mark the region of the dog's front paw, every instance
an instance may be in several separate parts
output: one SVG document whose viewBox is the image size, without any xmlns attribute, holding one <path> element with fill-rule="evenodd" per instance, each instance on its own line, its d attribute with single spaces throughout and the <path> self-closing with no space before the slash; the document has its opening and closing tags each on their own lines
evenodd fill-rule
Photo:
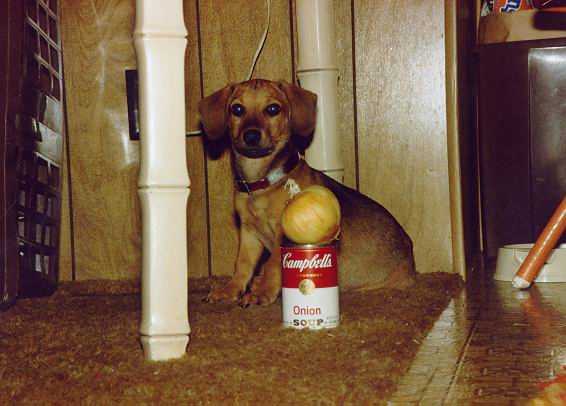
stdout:
<svg viewBox="0 0 566 406">
<path fill-rule="evenodd" d="M 259 305 L 263 306 L 271 304 L 275 302 L 278 296 L 278 291 L 273 292 L 261 292 L 263 293 L 255 292 L 251 292 L 247 293 L 241 298 L 239 302 L 240 306 L 245 307 L 252 305 Z"/>
<path fill-rule="evenodd" d="M 228 283 L 227 285 L 213 288 L 204 300 L 205 302 L 212 303 L 220 303 L 218 302 L 227 303 L 234 303 L 238 301 L 242 295 L 243 291 L 240 287 L 237 286 L 232 283 Z"/>
</svg>

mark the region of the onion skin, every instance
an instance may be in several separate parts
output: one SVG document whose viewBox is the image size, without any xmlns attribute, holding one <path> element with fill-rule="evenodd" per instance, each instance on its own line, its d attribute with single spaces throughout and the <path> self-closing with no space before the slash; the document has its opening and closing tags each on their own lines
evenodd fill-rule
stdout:
<svg viewBox="0 0 566 406">
<path fill-rule="evenodd" d="M 339 202 L 334 194 L 328 189 L 322 186 L 315 185 L 306 188 L 302 191 L 294 196 L 288 203 L 282 214 L 281 223 L 284 233 L 288 239 L 298 244 L 317 244 L 331 241 L 336 238 L 340 231 L 340 225 L 341 215 Z"/>
</svg>

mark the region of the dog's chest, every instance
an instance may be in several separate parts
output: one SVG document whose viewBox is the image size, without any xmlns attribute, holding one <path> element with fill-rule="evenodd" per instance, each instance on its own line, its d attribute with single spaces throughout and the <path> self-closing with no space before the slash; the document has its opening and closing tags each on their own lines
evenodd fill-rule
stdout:
<svg viewBox="0 0 566 406">
<path fill-rule="evenodd" d="M 267 249 L 272 250 L 280 238 L 280 219 L 284 204 L 278 199 L 274 199 L 272 195 L 267 196 L 245 196 L 237 200 L 236 208 L 243 224 L 245 224 L 254 231 L 256 235 L 262 242 Z"/>
</svg>

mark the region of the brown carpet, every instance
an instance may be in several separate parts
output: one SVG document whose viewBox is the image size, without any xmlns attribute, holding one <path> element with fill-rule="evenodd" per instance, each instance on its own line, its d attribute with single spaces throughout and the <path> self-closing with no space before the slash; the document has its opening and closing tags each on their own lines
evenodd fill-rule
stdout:
<svg viewBox="0 0 566 406">
<path fill-rule="evenodd" d="M 79 282 L 63 284 L 53 297 L 41 299 L 19 300 L 15 306 L 0 315 L 0 404 L 200 404 L 365 403 L 381 403 L 390 396 L 399 378 L 408 367 L 422 339 L 451 298 L 461 289 L 462 283 L 457 276 L 437 273 L 420 275 L 415 286 L 406 291 L 381 291 L 341 294 L 342 318 L 340 328 L 318 332 L 287 330 L 280 327 L 280 303 L 267 307 L 240 308 L 236 306 L 201 303 L 210 283 L 206 280 L 190 281 L 190 319 L 192 331 L 188 354 L 181 360 L 163 363 L 144 362 L 138 339 L 139 307 L 136 282 Z"/>
</svg>

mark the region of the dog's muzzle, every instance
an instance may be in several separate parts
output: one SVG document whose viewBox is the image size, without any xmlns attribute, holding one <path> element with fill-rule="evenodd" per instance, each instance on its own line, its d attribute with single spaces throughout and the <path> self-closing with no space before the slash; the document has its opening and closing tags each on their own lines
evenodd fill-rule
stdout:
<svg viewBox="0 0 566 406">
<path fill-rule="evenodd" d="M 248 129 L 244 131 L 242 137 L 243 141 L 243 145 L 238 145 L 235 147 L 238 152 L 243 155 L 249 158 L 258 158 L 266 156 L 273 152 L 273 147 L 270 146 L 266 147 L 261 145 L 262 138 L 262 134 L 260 130 L 256 129 Z"/>
</svg>

